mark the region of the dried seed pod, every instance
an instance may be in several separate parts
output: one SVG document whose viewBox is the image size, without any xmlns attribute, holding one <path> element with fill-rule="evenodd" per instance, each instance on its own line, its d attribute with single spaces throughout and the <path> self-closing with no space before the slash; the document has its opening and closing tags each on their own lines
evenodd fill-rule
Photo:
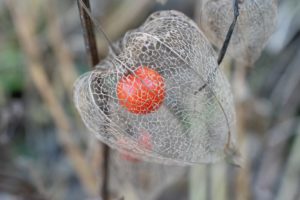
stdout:
<svg viewBox="0 0 300 200">
<path fill-rule="evenodd" d="M 239 16 L 228 49 L 228 55 L 229 55 L 241 64 L 247 66 L 252 65 L 258 59 L 270 36 L 273 32 L 276 24 L 277 8 L 275 0 L 238 0 L 239 10 L 240 15 Z M 221 48 L 226 36 L 228 29 L 234 18 L 233 5 L 233 0 L 202 0 L 198 7 L 199 15 L 198 19 L 201 28 L 210 41 L 218 48 Z"/>
<path fill-rule="evenodd" d="M 207 39 L 192 20 L 177 11 L 163 11 L 151 14 L 144 24 L 137 29 L 127 32 L 123 38 L 114 45 L 118 48 L 119 55 L 110 54 L 96 69 L 81 76 L 75 84 L 74 97 L 75 104 L 85 124 L 101 141 L 122 152 L 142 159 L 164 163 L 190 164 L 199 163 L 210 163 L 220 160 L 229 154 L 236 154 L 235 137 L 235 115 L 231 90 L 228 82 L 218 67 L 215 54 Z M 133 82 L 128 87 L 128 95 L 133 91 L 134 98 L 130 98 L 130 105 L 123 102 L 127 100 L 119 95 L 118 86 L 127 76 L 131 76 L 126 84 Z M 146 145 L 141 144 L 140 139 L 146 132 L 151 148 Z M 163 99 L 162 103 L 155 97 L 162 94 L 158 88 L 163 88 Z M 141 66 L 147 66 L 147 72 L 136 73 Z M 147 77 L 147 73 L 152 74 L 157 78 Z M 148 101 L 158 104 L 152 108 L 153 103 Z"/>
</svg>

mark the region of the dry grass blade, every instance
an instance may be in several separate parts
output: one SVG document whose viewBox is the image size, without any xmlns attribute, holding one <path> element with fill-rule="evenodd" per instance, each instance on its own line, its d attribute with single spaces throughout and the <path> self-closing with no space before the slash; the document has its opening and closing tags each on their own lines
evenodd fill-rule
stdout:
<svg viewBox="0 0 300 200">
<path fill-rule="evenodd" d="M 300 148 L 300 126 L 299 119 L 296 120 L 297 125 L 294 125 L 293 130 L 296 134 L 295 141 L 294 139 L 293 144 L 289 155 L 287 160 L 287 164 L 285 168 L 285 173 L 284 171 L 283 176 L 278 192 L 278 196 L 274 199 L 278 200 L 293 199 L 297 199 L 297 196 L 299 192 L 299 182 L 300 162 L 299 152 Z"/>
<path fill-rule="evenodd" d="M 28 14 L 29 12 L 25 14 L 26 9 L 21 6 L 25 6 L 22 1 L 11 0 L 7 0 L 6 3 L 9 9 L 13 19 L 20 42 L 27 57 L 28 67 L 29 73 L 31 76 L 32 80 L 43 99 L 47 105 L 56 125 L 57 125 L 58 129 L 59 137 L 61 143 L 65 149 L 68 156 L 73 164 L 73 166 L 76 171 L 81 182 L 89 194 L 93 195 L 97 194 L 96 182 L 94 177 L 86 162 L 82 153 L 79 146 L 75 144 L 73 139 L 71 135 L 72 129 L 69 122 L 68 118 L 63 111 L 64 110 L 62 106 L 55 97 L 54 92 L 48 80 L 42 64 L 40 52 L 35 36 L 35 29 L 33 21 L 30 18 Z"/>
<path fill-rule="evenodd" d="M 44 5 L 44 9 L 47 17 L 48 27 L 49 27 L 48 32 L 49 30 L 48 36 L 53 47 L 55 55 L 58 61 L 58 65 L 57 67 L 60 72 L 60 75 L 62 79 L 65 88 L 69 94 L 70 99 L 72 99 L 73 93 L 73 84 L 76 79 L 76 77 L 78 77 L 73 60 L 73 57 L 66 44 L 63 37 L 62 32 L 61 25 L 60 27 L 59 20 L 57 11 L 56 1 L 47 1 L 47 4 Z"/>
<path fill-rule="evenodd" d="M 261 163 L 258 170 L 257 175 L 253 178 L 254 186 L 254 198 L 260 200 L 271 200 L 275 199 L 277 195 L 274 191 L 278 191 L 279 186 L 278 182 L 283 179 L 288 179 L 288 176 L 282 176 L 284 169 L 288 159 L 290 159 L 286 157 L 289 148 L 291 139 L 294 134 L 297 134 L 297 127 L 299 123 L 299 119 L 288 119 L 276 125 L 269 130 L 267 134 L 265 146 L 261 150 L 262 153 L 261 158 Z M 295 135 L 296 137 L 299 135 Z"/>
</svg>

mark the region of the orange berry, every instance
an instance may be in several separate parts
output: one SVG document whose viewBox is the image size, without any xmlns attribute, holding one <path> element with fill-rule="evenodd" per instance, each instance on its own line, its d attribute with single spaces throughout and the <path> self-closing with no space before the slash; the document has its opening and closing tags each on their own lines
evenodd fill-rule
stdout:
<svg viewBox="0 0 300 200">
<path fill-rule="evenodd" d="M 120 104 L 124 107 L 130 112 L 137 114 L 147 114 L 157 110 L 163 102 L 165 97 L 165 86 L 163 77 L 156 71 L 145 66 L 140 66 L 131 74 L 125 76 L 120 79 L 117 85 L 117 96 Z"/>
</svg>

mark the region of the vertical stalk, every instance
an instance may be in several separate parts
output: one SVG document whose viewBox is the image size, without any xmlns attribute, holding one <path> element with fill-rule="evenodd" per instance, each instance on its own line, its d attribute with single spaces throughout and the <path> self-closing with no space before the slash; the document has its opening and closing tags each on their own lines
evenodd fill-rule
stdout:
<svg viewBox="0 0 300 200">
<path fill-rule="evenodd" d="M 100 59 L 99 58 L 98 50 L 96 41 L 92 19 L 90 17 L 83 7 L 81 3 L 83 3 L 90 11 L 91 9 L 89 1 L 90 0 L 77 0 L 83 31 L 85 43 L 86 50 L 88 57 L 88 61 L 92 68 L 93 68 L 98 64 Z M 105 200 L 109 199 L 108 185 L 109 175 L 109 149 L 107 145 L 103 144 L 102 149 L 103 156 L 102 165 L 101 170 L 102 168 L 102 173 L 100 173 L 103 177 L 100 192 L 101 197 Z"/>
<path fill-rule="evenodd" d="M 88 58 L 88 61 L 92 68 L 99 62 L 99 58 L 97 46 L 94 31 L 93 24 L 90 18 L 81 5 L 81 1 L 80 0 L 77 0 L 78 5 L 79 9 L 80 17 L 83 30 L 84 37 L 86 50 Z M 90 5 L 89 0 L 82 0 L 83 4 L 84 3 L 88 9 L 90 9 Z"/>
<path fill-rule="evenodd" d="M 230 43 L 231 38 L 239 15 L 239 9 L 238 5 L 239 1 L 237 0 L 233 0 L 233 4 L 234 18 L 232 22 L 226 35 L 225 41 L 224 42 L 219 53 L 218 59 L 217 61 L 219 66 L 221 64 L 226 53 L 228 47 Z"/>
<path fill-rule="evenodd" d="M 246 125 L 245 110 L 245 105 L 248 93 L 247 91 L 246 72 L 246 66 L 239 66 L 235 68 L 234 80 L 233 84 L 234 90 L 236 103 L 236 107 L 238 123 L 237 124 L 238 140 L 240 144 L 241 155 L 247 155 L 247 137 L 245 125 Z M 236 178 L 236 191 L 238 191 L 236 194 L 236 199 L 251 199 L 250 188 L 249 169 L 249 162 L 246 158 L 243 162 L 243 167 L 237 171 Z"/>
<path fill-rule="evenodd" d="M 206 164 L 206 174 L 205 178 L 206 182 L 206 187 L 205 192 L 206 190 L 205 195 L 206 193 L 205 199 L 208 200 L 212 200 L 212 171 L 211 167 L 212 169 L 212 164 L 208 164 L 207 166 Z"/>
<path fill-rule="evenodd" d="M 107 145 L 103 144 L 103 163 L 102 161 L 103 178 L 102 187 L 100 193 L 101 191 L 101 196 L 102 196 L 104 200 L 108 200 L 109 198 L 108 183 L 109 185 L 109 152 L 110 154 L 109 147 Z"/>
</svg>

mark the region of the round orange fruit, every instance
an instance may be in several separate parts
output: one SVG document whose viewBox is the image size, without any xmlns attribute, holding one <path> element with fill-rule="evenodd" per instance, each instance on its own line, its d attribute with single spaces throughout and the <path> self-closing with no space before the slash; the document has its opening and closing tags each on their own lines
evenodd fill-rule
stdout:
<svg viewBox="0 0 300 200">
<path fill-rule="evenodd" d="M 164 100 L 165 96 L 165 86 L 163 77 L 156 71 L 145 66 L 139 66 L 133 73 L 123 76 L 119 81 L 117 85 L 117 96 L 120 104 L 130 112 L 136 114 L 147 114 L 156 111 L 162 104 Z"/>
</svg>

